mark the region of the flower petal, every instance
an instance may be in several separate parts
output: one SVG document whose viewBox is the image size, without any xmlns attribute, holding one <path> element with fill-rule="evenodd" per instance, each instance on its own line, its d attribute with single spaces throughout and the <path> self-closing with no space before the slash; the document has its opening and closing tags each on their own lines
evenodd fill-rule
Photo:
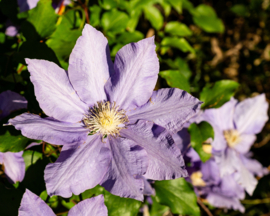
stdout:
<svg viewBox="0 0 270 216">
<path fill-rule="evenodd" d="M 24 113 L 14 118 L 9 120 L 8 125 L 14 125 L 17 130 L 21 130 L 22 134 L 27 137 L 32 139 L 43 140 L 52 144 L 58 145 L 73 144 L 80 144 L 85 142 L 87 136 L 88 130 L 84 128 L 81 123 L 73 123 L 61 122 L 56 120 L 52 118 L 46 118 L 44 119 L 39 116 L 28 113 Z"/>
<path fill-rule="evenodd" d="M 59 195 L 63 197 L 71 197 L 73 192 L 76 196 L 77 195 L 88 189 L 95 187 L 96 185 L 100 183 L 108 168 L 111 160 L 111 155 L 109 149 L 105 147 L 101 140 L 100 136 L 96 135 L 92 135 L 87 137 L 86 143 L 80 145 L 67 145 L 63 146 L 61 153 L 59 157 L 56 162 L 48 165 L 45 170 L 45 180 L 47 191 L 50 196 L 55 195 Z"/>
<path fill-rule="evenodd" d="M 136 125 L 130 125 L 128 130 L 121 130 L 121 135 L 125 136 L 134 141 L 145 149 L 147 153 L 149 161 L 147 171 L 144 177 L 149 179 L 156 180 L 165 180 L 188 176 L 187 175 L 187 172 L 184 166 L 185 166 L 181 153 L 179 149 L 175 144 L 171 136 L 165 129 L 153 124 L 153 122 L 149 122 L 140 120 Z"/>
<path fill-rule="evenodd" d="M 209 203 L 215 207 L 222 208 L 227 208 L 231 209 L 238 210 L 243 213 L 244 213 L 245 209 L 243 205 L 241 203 L 239 199 L 232 197 L 228 197 L 221 195 L 217 193 L 210 192 L 207 196 L 206 198 Z"/>
<path fill-rule="evenodd" d="M 266 100 L 265 94 L 261 94 L 253 98 L 250 98 L 246 99 L 238 104 L 235 109 L 234 120 L 237 128 L 240 133 L 252 134 L 256 134 L 260 132 L 264 126 L 268 119 L 267 110 L 268 112 L 268 103 Z"/>
<path fill-rule="evenodd" d="M 259 176 L 257 177 L 262 177 L 270 172 L 269 171 L 266 167 L 263 167 L 261 163 L 258 161 L 254 159 L 252 159 L 244 155 L 241 155 L 241 159 L 245 167 L 254 175 Z"/>
<path fill-rule="evenodd" d="M 19 210 L 19 216 L 55 216 L 55 215 L 51 208 L 38 196 L 27 189 L 26 190 L 23 196 Z"/>
<path fill-rule="evenodd" d="M 116 102 L 122 109 L 135 108 L 141 106 L 146 103 L 149 99 L 152 93 L 156 83 L 158 77 L 159 69 L 159 64 L 157 56 L 155 49 L 154 37 L 144 39 L 136 43 L 131 43 L 127 45 L 120 49 L 116 55 L 114 64 L 114 68 L 115 72 L 105 85 L 105 89 L 111 102 Z"/>
<path fill-rule="evenodd" d="M 252 134 L 241 134 L 240 138 L 240 142 L 233 147 L 235 149 L 240 153 L 242 154 L 246 154 L 250 149 L 251 147 L 254 143 L 256 139 L 256 136 Z"/>
<path fill-rule="evenodd" d="M 12 112 L 21 109 L 26 109 L 27 107 L 27 100 L 22 96 L 15 92 L 13 92 L 9 90 L 6 91 L 1 93 L 0 96 L 0 120 L 4 118 L 10 114 Z"/>
<path fill-rule="evenodd" d="M 146 173 L 148 162 L 147 154 L 145 150 L 133 141 L 125 138 L 117 137 L 119 138 L 112 138 L 111 140 L 107 140 L 108 144 L 107 144 L 111 150 L 112 154 L 112 162 L 110 168 L 102 181 L 102 186 L 107 190 L 113 194 L 123 197 L 127 197 L 143 201 L 143 196 L 144 184 L 141 176 Z"/>
<path fill-rule="evenodd" d="M 143 119 L 145 120 L 152 121 L 156 124 L 164 127 L 174 133 L 175 133 L 182 129 L 185 123 L 199 111 L 201 102 L 196 98 L 192 96 L 186 92 L 182 90 L 174 88 L 168 88 L 166 89 L 161 89 L 157 91 L 153 92 L 153 93 L 150 99 L 144 106 L 137 108 L 133 110 L 128 113 L 130 122 L 135 122 L 139 119 Z"/>
<path fill-rule="evenodd" d="M 24 179 L 25 173 L 25 163 L 23 157 L 22 158 L 23 151 L 15 153 L 11 152 L 2 153 L 2 151 L 0 154 L 2 154 L 2 163 L 4 166 L 4 171 L 8 178 L 12 183 L 16 183 L 17 181 L 21 181 L 20 182 Z"/>
<path fill-rule="evenodd" d="M 88 215 L 99 216 L 106 216 L 108 215 L 108 211 L 107 208 L 104 203 L 104 199 L 103 195 L 100 195 L 95 197 L 87 199 L 86 199 L 78 203 L 78 204 L 71 208 L 68 214 L 68 216 L 84 216 Z"/>
<path fill-rule="evenodd" d="M 110 53 L 107 40 L 102 33 L 98 31 L 90 25 L 86 24 L 83 30 L 81 38 L 79 37 L 74 48 L 73 49 L 69 59 L 69 63 L 68 74 L 71 82 L 74 88 L 77 92 L 80 97 L 88 106 L 92 106 L 99 101 L 106 100 L 107 98 L 104 90 L 104 86 L 110 76 L 110 73 L 113 73 L 113 64 L 110 57 Z"/>
<path fill-rule="evenodd" d="M 221 179 L 220 178 L 220 174 L 218 166 L 216 162 L 212 159 L 211 159 L 207 161 L 206 162 L 201 164 L 201 170 L 203 177 L 202 175 L 202 179 L 208 183 L 213 184 L 217 184 L 219 183 Z"/>
<path fill-rule="evenodd" d="M 81 101 L 76 92 L 73 88 L 65 71 L 54 63 L 44 60 L 30 59 L 26 59 L 26 63 L 28 64 L 28 69 L 31 75 L 30 78 L 35 88 L 35 94 L 40 106 L 45 113 L 49 116 L 62 121 L 73 122 L 77 122 L 81 120 L 88 109 L 87 105 Z"/>
</svg>

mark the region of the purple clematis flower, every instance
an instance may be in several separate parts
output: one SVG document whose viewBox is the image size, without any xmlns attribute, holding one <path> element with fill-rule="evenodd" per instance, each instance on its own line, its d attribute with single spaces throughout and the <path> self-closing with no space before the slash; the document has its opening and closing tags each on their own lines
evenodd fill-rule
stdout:
<svg viewBox="0 0 270 216">
<path fill-rule="evenodd" d="M 23 151 L 15 153 L 11 152 L 0 152 L 0 164 L 2 164 L 2 168 L 4 171 L 6 175 L 8 180 L 12 183 L 23 180 L 25 173 L 25 165 L 23 157 L 22 158 Z M 8 91 L 2 92 L 0 95 L 0 120 L 1 120 L 6 117 L 12 112 L 21 109 L 26 109 L 27 107 L 27 100 L 22 96 L 17 93 L 16 93 L 9 90 Z"/>
<path fill-rule="evenodd" d="M 199 156 L 194 149 L 189 147 L 190 140 L 190 136 L 188 133 L 187 128 L 183 128 L 183 129 L 173 136 L 176 143 L 183 153 L 185 161 L 190 164 L 187 168 L 189 174 L 188 181 L 191 182 L 197 195 L 203 199 L 214 207 L 231 209 L 238 210 L 244 213 L 244 208 L 241 203 L 240 200 L 245 198 L 245 193 L 243 187 L 237 183 L 235 174 L 227 175 L 221 177 L 219 167 L 213 157 L 204 163 L 201 161 Z"/>
<path fill-rule="evenodd" d="M 212 146 L 212 152 L 216 161 L 220 168 L 221 176 L 229 174 L 235 173 L 238 183 L 241 184 L 250 195 L 252 194 L 257 184 L 257 181 L 249 167 L 258 167 L 258 162 L 245 157 L 253 143 L 255 142 L 256 138 L 255 134 L 259 133 L 268 119 L 267 113 L 268 105 L 264 93 L 253 98 L 250 98 L 238 103 L 236 99 L 232 99 L 221 107 L 217 109 L 209 109 L 205 111 L 201 117 L 203 120 L 208 122 L 214 127 L 215 137 Z M 261 171 L 265 174 L 265 170 L 261 167 Z"/>
<path fill-rule="evenodd" d="M 55 216 L 55 215 L 51 208 L 38 196 L 27 189 L 23 196 L 19 210 L 19 216 Z M 100 195 L 95 197 L 86 199 L 80 202 L 69 210 L 68 215 L 69 216 L 84 216 L 88 215 L 101 216 L 107 216 L 108 212 L 107 208 L 104 203 L 104 199 L 103 195 Z"/>
<path fill-rule="evenodd" d="M 159 72 L 159 64 L 155 49 L 154 38 L 150 38 L 126 45 L 116 55 L 114 65 L 111 60 L 107 40 L 102 33 L 90 26 L 86 25 L 70 56 L 68 73 L 55 64 L 44 60 L 26 59 L 31 76 L 30 78 L 34 85 L 36 98 L 44 112 L 50 117 L 43 119 L 39 116 L 26 113 L 9 120 L 9 124 L 22 131 L 23 135 L 30 138 L 42 140 L 54 144 L 63 145 L 62 151 L 57 161 L 47 166 L 45 170 L 45 179 L 48 195 L 60 195 L 64 197 L 69 197 L 73 194 L 78 194 L 99 184 L 112 193 L 119 196 L 143 200 L 144 181 L 142 177 L 155 180 L 163 180 L 188 176 L 180 150 L 175 145 L 170 133 L 179 131 L 188 119 L 195 115 L 200 106 L 201 102 L 186 92 L 179 89 L 163 89 L 153 92 Z"/>
</svg>

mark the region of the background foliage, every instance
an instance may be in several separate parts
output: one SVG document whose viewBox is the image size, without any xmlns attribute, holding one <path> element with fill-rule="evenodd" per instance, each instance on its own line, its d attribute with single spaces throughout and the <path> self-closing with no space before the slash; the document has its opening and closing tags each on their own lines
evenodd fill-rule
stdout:
<svg viewBox="0 0 270 216">
<path fill-rule="evenodd" d="M 270 98 L 270 13 L 269 0 L 233 0 L 229 1 L 221 0 L 217 1 L 209 0 L 111 0 L 77 0 L 58 11 L 53 8 L 51 0 L 40 0 L 35 8 L 25 12 L 19 12 L 17 0 L 0 0 L 0 92 L 11 90 L 19 93 L 28 99 L 28 112 L 44 115 L 38 104 L 34 95 L 33 86 L 29 79 L 29 73 L 25 65 L 25 58 L 47 59 L 54 62 L 63 68 L 67 69 L 69 55 L 79 36 L 85 23 L 89 23 L 104 33 L 108 39 L 112 58 L 114 58 L 118 50 L 127 43 L 134 42 L 155 35 L 156 49 L 160 62 L 160 75 L 155 89 L 171 86 L 186 90 L 204 102 L 203 108 L 218 108 L 236 93 L 235 97 L 241 100 L 254 95 L 265 92 L 268 99 Z M 55 196 L 51 198 L 47 196 L 43 176 L 44 169 L 47 164 L 55 161 L 59 154 L 61 147 L 44 143 L 25 151 L 23 156 L 26 163 L 26 175 L 23 182 L 12 185 L 6 180 L 1 171 L 0 186 L 0 215 L 17 215 L 17 210 L 23 193 L 26 188 L 37 194 L 51 206 L 57 215 L 67 215 L 67 211 L 81 200 L 99 194 L 104 194 L 110 216 L 147 215 L 155 216 L 168 215 L 201 215 L 206 215 L 205 211 L 197 205 L 197 199 L 191 185 L 183 179 L 168 181 L 154 182 L 156 195 L 142 203 L 135 200 L 120 198 L 112 195 L 99 186 L 78 196 L 73 196 L 69 199 Z M 247 196 L 243 203 L 246 209 L 245 215 L 270 215 L 270 176 L 265 176 L 260 181 L 252 197 Z M 0 127 L 0 152 L 8 151 L 17 152 L 22 150 L 33 141 L 24 137 L 17 131 L 11 127 Z M 254 156 L 266 167 L 270 164 L 269 154 L 270 150 L 269 139 L 270 124 L 268 122 L 263 131 L 258 137 L 257 143 L 253 147 Z M 205 132 L 200 125 L 192 125 L 189 129 L 192 145 L 199 153 L 203 160 L 207 160 L 209 156 L 202 151 L 201 146 L 206 133 L 212 134 L 211 128 Z M 242 215 L 238 212 L 226 211 L 208 206 L 214 215 Z M 11 37 L 6 35 L 6 27 L 12 24 L 18 28 L 18 35 Z M 24 110 L 13 113 L 1 121 L 1 125 L 6 123 L 8 119 L 25 111 Z M 199 133 L 201 137 L 195 137 L 191 134 Z"/>
</svg>

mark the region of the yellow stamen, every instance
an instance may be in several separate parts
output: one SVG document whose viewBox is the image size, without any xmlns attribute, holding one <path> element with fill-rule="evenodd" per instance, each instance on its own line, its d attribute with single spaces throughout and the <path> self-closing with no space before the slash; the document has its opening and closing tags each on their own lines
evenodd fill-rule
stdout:
<svg viewBox="0 0 270 216">
<path fill-rule="evenodd" d="M 202 176 L 203 176 L 201 171 L 196 171 L 198 172 L 193 172 L 190 177 L 191 181 L 193 186 L 202 187 L 206 186 L 206 184 L 202 178 Z"/>
<path fill-rule="evenodd" d="M 230 129 L 232 130 L 227 130 L 223 132 L 224 134 L 224 136 L 227 142 L 230 147 L 233 147 L 238 144 L 241 140 L 239 132 L 236 130 Z"/>
<path fill-rule="evenodd" d="M 125 128 L 125 124 L 128 122 L 128 118 L 126 115 L 126 111 L 122 110 L 121 109 L 120 111 L 118 106 L 116 106 L 115 101 L 111 106 L 111 102 L 98 102 L 94 107 L 90 109 L 89 114 L 85 115 L 83 121 L 86 127 L 93 133 L 100 133 L 104 139 L 105 136 L 111 136 L 116 137 L 120 135 L 120 131 L 121 129 Z"/>
<path fill-rule="evenodd" d="M 202 147 L 203 151 L 206 153 L 211 154 L 212 152 L 212 146 L 207 144 L 203 144 Z"/>
</svg>

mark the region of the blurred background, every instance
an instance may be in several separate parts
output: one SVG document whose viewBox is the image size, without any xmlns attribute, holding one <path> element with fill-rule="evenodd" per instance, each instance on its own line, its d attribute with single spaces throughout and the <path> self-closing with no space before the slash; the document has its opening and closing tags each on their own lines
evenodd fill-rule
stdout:
<svg viewBox="0 0 270 216">
<path fill-rule="evenodd" d="M 264 92 L 268 100 L 270 99 L 270 0 L 221 0 L 217 1 L 211 0 L 100 0 L 55 1 L 43 0 L 38 1 L 22 0 L 0 0 L 0 92 L 11 90 L 21 94 L 28 100 L 28 112 L 44 115 L 35 98 L 24 58 L 46 59 L 55 62 L 64 69 L 68 69 L 68 59 L 72 49 L 85 24 L 88 23 L 104 33 L 108 40 L 113 60 L 118 50 L 127 43 L 136 42 L 144 38 L 155 36 L 156 49 L 160 62 L 160 74 L 156 88 L 175 87 L 185 90 L 198 98 L 204 86 L 211 86 L 214 82 L 225 79 L 235 80 L 240 84 L 235 95 L 237 99 L 241 100 Z M 246 199 L 242 201 L 246 209 L 245 215 L 257 215 L 270 216 L 270 175 L 261 178 L 252 198 L 246 195 Z M 44 152 L 49 156 L 42 159 L 37 154 L 36 159 L 30 163 L 36 165 L 27 172 L 24 185 L 32 188 L 37 194 L 43 191 L 44 181 L 39 185 L 35 185 L 36 179 L 41 179 L 45 165 L 50 161 L 54 161 L 60 150 L 50 145 L 43 146 L 43 151 L 41 146 L 35 148 L 36 152 Z M 270 126 L 268 122 L 252 148 L 255 158 L 266 167 L 270 165 Z M 60 200 L 52 201 L 52 206 L 61 210 L 72 201 L 61 198 L 54 198 Z M 241 213 L 230 210 L 226 212 L 222 209 L 209 208 L 214 215 L 242 215 Z M 151 215 L 173 215 L 168 209 L 158 208 L 150 210 Z M 6 199 L 11 193 L 0 183 L 0 200 Z M 14 202 L 19 202 L 21 195 L 17 194 Z M 15 130 L 9 132 L 15 136 L 19 136 Z M 205 211 L 201 209 L 201 215 L 208 215 Z M 4 202 L 0 202 L 0 207 L 6 207 Z M 12 114 L 14 116 L 24 111 L 19 111 Z M 0 122 L 5 123 L 10 116 Z M 2 138 L 6 131 L 1 131 Z M 42 168 L 42 172 L 36 171 Z M 25 154 L 25 158 L 29 157 Z"/>
</svg>

